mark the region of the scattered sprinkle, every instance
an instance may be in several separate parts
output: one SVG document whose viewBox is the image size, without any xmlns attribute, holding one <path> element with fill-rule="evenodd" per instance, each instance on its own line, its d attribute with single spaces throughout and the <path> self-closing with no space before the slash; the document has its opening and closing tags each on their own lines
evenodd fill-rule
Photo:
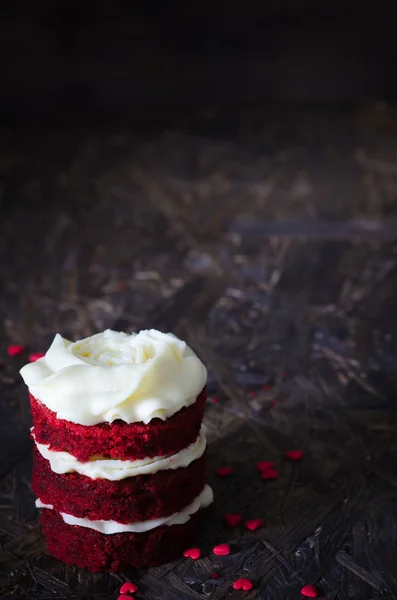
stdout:
<svg viewBox="0 0 397 600">
<path fill-rule="evenodd" d="M 265 470 L 261 472 L 261 478 L 264 480 L 273 480 L 277 478 L 278 476 L 278 472 L 274 469 L 268 469 L 270 470 Z"/>
<path fill-rule="evenodd" d="M 245 524 L 246 528 L 252 531 L 254 531 L 261 527 L 263 524 L 263 520 L 261 519 L 256 519 L 252 520 L 249 520 L 245 521 L 244 526 Z"/>
<path fill-rule="evenodd" d="M 212 400 L 213 403 L 218 404 L 219 402 L 219 398 L 217 397 L 213 397 Z"/>
<path fill-rule="evenodd" d="M 293 450 L 285 452 L 285 456 L 290 459 L 294 461 L 298 461 L 302 459 L 303 455 L 303 451 L 299 450 Z"/>
<path fill-rule="evenodd" d="M 261 461 L 256 464 L 257 468 L 260 472 L 266 471 L 270 469 L 270 470 L 274 468 L 274 462 L 272 461 Z"/>
<path fill-rule="evenodd" d="M 7 349 L 8 355 L 11 357 L 16 356 L 20 354 L 25 350 L 24 346 L 20 345 L 9 345 Z"/>
<path fill-rule="evenodd" d="M 215 579 L 219 578 L 219 574 L 216 572 L 212 572 L 211 574 L 211 578 L 214 579 Z"/>
<path fill-rule="evenodd" d="M 129 595 L 128 595 L 123 594 L 118 596 L 117 600 L 133 600 L 133 597 Z"/>
<path fill-rule="evenodd" d="M 130 594 L 134 593 L 138 591 L 138 586 L 135 584 L 131 582 L 126 582 L 121 586 L 120 591 L 121 594 L 126 594 L 130 593 Z"/>
<path fill-rule="evenodd" d="M 231 474 L 233 470 L 231 466 L 224 466 L 226 467 L 221 467 L 216 470 L 216 474 L 220 477 L 226 477 Z"/>
<path fill-rule="evenodd" d="M 233 583 L 233 587 L 236 591 L 241 589 L 245 591 L 247 591 L 251 590 L 253 586 L 252 582 L 248 579 L 244 578 L 240 578 Z"/>
<path fill-rule="evenodd" d="M 194 560 L 198 560 L 196 559 L 200 558 L 201 552 L 199 548 L 191 548 L 189 549 L 188 549 L 183 553 L 184 557 L 190 558 Z"/>
<path fill-rule="evenodd" d="M 36 352 L 38 353 L 34 353 L 29 356 L 29 362 L 34 362 L 44 357 L 45 355 L 45 353 L 41 352 Z"/>
<path fill-rule="evenodd" d="M 230 554 L 230 546 L 228 545 L 229 544 L 223 543 L 219 545 L 214 547 L 213 549 L 213 553 L 218 556 L 225 556 Z"/>
<path fill-rule="evenodd" d="M 272 401 L 272 405 L 273 407 L 277 405 L 277 400 L 273 399 Z"/>
<path fill-rule="evenodd" d="M 265 391 L 270 389 L 270 385 L 266 384 L 265 383 L 262 387 L 263 391 L 264 389 Z"/>
<path fill-rule="evenodd" d="M 301 590 L 301 595 L 311 598 L 315 598 L 318 596 L 318 592 L 315 587 L 311 584 L 307 584 L 309 585 L 305 585 Z"/>
<path fill-rule="evenodd" d="M 257 394 L 255 393 L 257 392 L 252 391 L 249 393 L 250 397 L 255 398 Z"/>
<path fill-rule="evenodd" d="M 235 526 L 239 525 L 242 520 L 242 519 L 241 515 L 237 514 L 224 514 L 224 519 L 227 525 L 231 527 L 235 527 Z"/>
</svg>

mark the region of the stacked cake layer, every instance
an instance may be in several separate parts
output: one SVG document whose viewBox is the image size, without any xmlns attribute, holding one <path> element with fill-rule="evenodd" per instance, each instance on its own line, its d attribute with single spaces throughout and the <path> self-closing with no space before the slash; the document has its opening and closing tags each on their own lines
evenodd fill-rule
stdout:
<svg viewBox="0 0 397 600">
<path fill-rule="evenodd" d="M 73 344 L 57 335 L 44 358 L 23 368 L 21 373 L 29 388 L 33 420 L 32 437 L 35 443 L 33 485 L 50 553 L 64 561 L 94 570 L 149 566 L 164 562 L 180 554 L 192 541 L 199 510 L 212 502 L 213 492 L 205 483 L 205 463 L 206 443 L 202 420 L 206 395 L 205 391 L 206 369 L 187 345 L 172 335 L 151 330 L 129 335 L 109 330 Z"/>
</svg>

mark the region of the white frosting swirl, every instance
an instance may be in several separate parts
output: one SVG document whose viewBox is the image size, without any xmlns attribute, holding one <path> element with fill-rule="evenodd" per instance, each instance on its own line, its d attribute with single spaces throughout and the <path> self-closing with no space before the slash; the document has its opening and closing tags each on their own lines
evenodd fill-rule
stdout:
<svg viewBox="0 0 397 600">
<path fill-rule="evenodd" d="M 145 459 L 132 461 L 126 460 L 92 459 L 88 462 L 80 462 L 72 455 L 66 452 L 62 452 L 49 450 L 48 445 L 40 444 L 35 441 L 36 446 L 42 456 L 50 462 L 51 470 L 56 473 L 61 474 L 75 472 L 93 479 L 105 479 L 113 481 L 119 481 L 128 477 L 132 477 L 145 474 L 154 474 L 162 470 L 184 468 L 202 456 L 206 447 L 206 439 L 203 429 L 195 442 L 176 454 L 164 457 L 145 458 Z"/>
<path fill-rule="evenodd" d="M 206 383 L 207 373 L 205 366 L 185 343 L 172 334 L 165 334 L 155 330 L 145 330 L 135 334 L 129 334 L 108 330 L 73 343 L 63 338 L 58 334 L 44 357 L 23 367 L 20 372 L 32 395 L 56 414 L 58 418 L 88 426 L 103 422 L 112 422 L 120 418 L 127 423 L 140 422 L 148 423 L 154 418 L 167 419 L 182 408 L 194 402 Z"/>
<path fill-rule="evenodd" d="M 181 511 L 164 518 L 159 518 L 146 521 L 123 524 L 116 521 L 108 520 L 91 520 L 87 518 L 80 518 L 64 513 L 59 513 L 65 523 L 93 529 L 105 535 L 109 534 L 130 532 L 135 533 L 143 533 L 164 525 L 169 526 L 180 524 L 184 524 L 189 520 L 191 515 L 195 513 L 201 508 L 209 506 L 213 501 L 214 497 L 213 492 L 210 486 L 206 485 L 200 495 L 188 506 Z M 45 504 L 38 499 L 36 503 L 36 508 L 54 509 L 53 505 Z"/>
</svg>

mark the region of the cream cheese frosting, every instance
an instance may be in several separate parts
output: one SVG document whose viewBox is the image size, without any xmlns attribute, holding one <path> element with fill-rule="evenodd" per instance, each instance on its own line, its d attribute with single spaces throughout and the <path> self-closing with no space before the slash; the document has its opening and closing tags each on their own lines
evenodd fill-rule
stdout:
<svg viewBox="0 0 397 600">
<path fill-rule="evenodd" d="M 204 508 L 210 505 L 214 500 L 213 492 L 210 486 L 206 485 L 200 495 L 196 497 L 192 503 L 179 512 L 164 518 L 153 519 L 146 521 L 127 524 L 123 524 L 110 520 L 92 520 L 85 518 L 80 518 L 64 513 L 59 513 L 65 523 L 93 529 L 103 534 L 110 534 L 130 532 L 131 533 L 143 533 L 164 525 L 169 526 L 181 524 L 185 524 L 190 518 L 195 513 L 201 508 Z M 54 509 L 53 505 L 45 504 L 38 499 L 36 503 L 36 508 Z"/>
<path fill-rule="evenodd" d="M 202 456 L 206 447 L 206 438 L 203 428 L 196 441 L 186 448 L 176 454 L 164 457 L 144 458 L 146 459 L 131 461 L 127 460 L 101 459 L 92 459 L 88 462 L 79 462 L 71 453 L 49 450 L 49 446 L 35 442 L 36 446 L 41 455 L 50 462 L 51 470 L 56 473 L 61 474 L 75 472 L 93 479 L 105 479 L 113 481 L 118 481 L 128 477 L 147 474 L 154 474 L 161 470 L 176 469 L 185 467 Z M 32 433 L 34 439 L 34 427 Z"/>
<path fill-rule="evenodd" d="M 75 342 L 70 341 L 57 334 L 44 357 L 23 367 L 20 372 L 32 395 L 56 414 L 58 418 L 88 426 L 103 422 L 111 422 L 120 419 L 128 423 L 139 422 L 148 423 L 155 417 L 165 420 L 184 407 L 193 404 L 206 383 L 207 373 L 205 366 L 187 344 L 170 333 L 163 333 L 153 329 L 131 334 L 109 330 Z"/>
</svg>

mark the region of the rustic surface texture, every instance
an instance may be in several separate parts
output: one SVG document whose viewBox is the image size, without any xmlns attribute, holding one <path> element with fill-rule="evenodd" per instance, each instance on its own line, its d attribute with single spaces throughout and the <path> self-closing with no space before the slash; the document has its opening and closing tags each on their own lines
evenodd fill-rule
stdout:
<svg viewBox="0 0 397 600">
<path fill-rule="evenodd" d="M 0 595 L 15 598 L 117 598 L 120 583 L 130 578 L 139 585 L 141 598 L 179 600 L 235 598 L 280 599 L 299 598 L 302 585 L 313 582 L 325 598 L 356 599 L 397 598 L 397 357 L 397 240 L 396 201 L 397 179 L 396 112 L 379 104 L 344 113 L 328 111 L 285 111 L 247 110 L 237 115 L 207 112 L 191 123 L 182 119 L 162 134 L 141 135 L 133 127 L 52 132 L 38 137 L 36 132 L 1 137 L 0 169 L 2 173 L 0 238 L 1 266 L 0 539 Z M 216 494 L 216 504 L 206 512 L 199 542 L 203 557 L 195 562 L 184 558 L 152 570 L 117 575 L 88 573 L 59 563 L 46 554 L 30 487 L 31 465 L 30 421 L 27 394 L 17 372 L 32 351 L 45 351 L 55 332 L 77 339 L 108 327 L 130 331 L 149 326 L 170 330 L 186 338 L 209 367 L 209 399 L 205 418 L 210 440 L 208 476 Z M 252 533 L 242 526 L 231 530 L 224 525 L 222 515 L 239 512 L 245 519 L 263 518 L 265 526 Z M 264 483 L 254 465 L 259 460 L 275 460 L 279 479 Z M 231 584 L 240 577 L 250 577 L 255 587 L 248 593 L 234 591 Z M 210 548 L 227 541 L 233 550 L 228 557 L 215 557 Z M 283 452 L 301 448 L 305 455 L 299 464 L 287 460 Z M 8 344 L 23 344 L 27 350 L 19 357 L 7 357 Z M 215 476 L 216 467 L 231 465 L 234 473 L 222 480 Z"/>
</svg>

